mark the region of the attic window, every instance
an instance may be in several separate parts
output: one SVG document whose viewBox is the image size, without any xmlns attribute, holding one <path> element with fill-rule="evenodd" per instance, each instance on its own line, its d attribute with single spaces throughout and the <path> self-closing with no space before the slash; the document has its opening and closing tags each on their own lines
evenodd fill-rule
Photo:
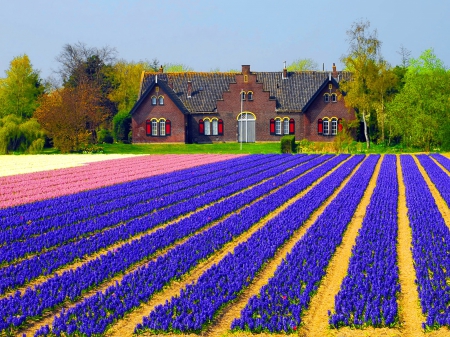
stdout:
<svg viewBox="0 0 450 337">
<path fill-rule="evenodd" d="M 160 96 L 158 97 L 159 103 L 159 105 L 164 105 L 164 96 Z"/>
<path fill-rule="evenodd" d="M 245 91 L 242 91 L 241 94 L 241 100 L 244 101 L 246 100 L 246 95 Z"/>
<path fill-rule="evenodd" d="M 332 99 L 330 100 L 333 102 L 337 102 L 337 95 L 333 93 L 331 96 Z"/>
<path fill-rule="evenodd" d="M 244 82 L 248 82 L 248 75 L 244 75 Z"/>
<path fill-rule="evenodd" d="M 329 95 L 330 94 L 326 93 L 324 95 L 324 102 L 327 102 L 325 103 L 329 102 Z"/>
<path fill-rule="evenodd" d="M 247 97 L 249 101 L 253 100 L 253 93 L 254 92 L 250 91 L 247 93 Z"/>
<path fill-rule="evenodd" d="M 152 105 L 156 105 L 157 104 L 157 100 L 156 96 L 152 96 L 151 99 Z"/>
</svg>

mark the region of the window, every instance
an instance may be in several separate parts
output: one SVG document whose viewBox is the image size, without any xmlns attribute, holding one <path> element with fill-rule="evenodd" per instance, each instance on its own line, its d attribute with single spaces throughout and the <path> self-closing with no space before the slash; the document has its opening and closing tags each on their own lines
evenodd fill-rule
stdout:
<svg viewBox="0 0 450 337">
<path fill-rule="evenodd" d="M 152 119 L 151 122 L 151 135 L 153 136 L 157 136 L 158 134 L 158 123 L 157 119 Z"/>
<path fill-rule="evenodd" d="M 152 96 L 151 99 L 152 105 L 156 105 L 157 103 L 157 101 L 156 96 Z"/>
<path fill-rule="evenodd" d="M 164 105 L 164 97 L 163 96 L 159 96 L 158 100 L 159 98 L 159 105 Z"/>
<path fill-rule="evenodd" d="M 295 121 L 292 117 L 289 121 L 289 134 L 293 135 L 294 133 L 295 135 Z"/>
<path fill-rule="evenodd" d="M 160 125 L 159 134 L 161 136 L 165 136 L 166 134 L 165 119 L 164 121 L 163 119 L 159 121 L 159 127 Z"/>
<path fill-rule="evenodd" d="M 213 119 L 212 122 L 212 135 L 218 135 L 218 121 L 217 119 Z"/>
<path fill-rule="evenodd" d="M 289 119 L 287 118 L 286 117 L 283 121 L 283 132 L 285 135 L 289 134 Z"/>
<path fill-rule="evenodd" d="M 243 102 L 246 98 L 245 99 L 246 95 L 244 91 L 242 91 L 241 94 L 241 99 Z"/>
<path fill-rule="evenodd" d="M 247 94 L 247 96 L 249 101 L 253 100 L 253 92 L 251 91 L 250 90 Z"/>
<path fill-rule="evenodd" d="M 338 129 L 338 120 L 335 118 L 334 117 L 331 121 L 331 134 L 333 135 L 337 135 Z"/>
<path fill-rule="evenodd" d="M 322 119 L 318 119 L 318 134 L 323 134 L 323 121 Z"/>
<path fill-rule="evenodd" d="M 205 119 L 204 122 L 204 135 L 211 135 L 210 125 L 210 121 L 209 119 Z"/>
<path fill-rule="evenodd" d="M 325 94 L 324 95 L 324 102 L 327 102 L 325 103 L 329 102 L 329 94 L 327 93 Z"/>
<path fill-rule="evenodd" d="M 281 135 L 281 120 L 280 118 L 276 118 L 275 121 L 275 134 L 277 135 Z"/>
<path fill-rule="evenodd" d="M 332 100 L 332 102 L 337 102 L 337 95 L 333 93 L 331 96 Z"/>
<path fill-rule="evenodd" d="M 328 119 L 324 119 L 323 122 L 323 135 L 324 135 L 328 136 L 329 134 L 329 123 Z"/>
</svg>

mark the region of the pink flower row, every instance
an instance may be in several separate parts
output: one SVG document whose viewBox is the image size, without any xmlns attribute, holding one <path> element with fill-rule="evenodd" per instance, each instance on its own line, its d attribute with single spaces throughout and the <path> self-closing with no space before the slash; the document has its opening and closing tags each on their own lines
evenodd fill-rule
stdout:
<svg viewBox="0 0 450 337">
<path fill-rule="evenodd" d="M 158 155 L 138 156 L 129 158 L 108 160 L 88 164 L 84 166 L 10 176 L 0 178 L 0 208 L 8 207 L 26 203 L 60 196 L 130 181 L 151 176 L 211 163 L 227 160 L 237 157 L 237 155 L 200 154 L 194 155 Z"/>
</svg>

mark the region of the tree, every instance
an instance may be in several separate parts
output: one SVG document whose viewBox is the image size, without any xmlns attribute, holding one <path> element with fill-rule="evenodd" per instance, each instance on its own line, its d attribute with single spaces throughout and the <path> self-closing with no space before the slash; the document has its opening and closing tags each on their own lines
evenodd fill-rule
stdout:
<svg viewBox="0 0 450 337">
<path fill-rule="evenodd" d="M 299 71 L 314 70 L 318 70 L 318 66 L 316 62 L 309 58 L 305 58 L 307 59 L 298 59 L 294 61 L 289 65 L 287 67 L 287 71 Z"/>
<path fill-rule="evenodd" d="M 36 153 L 40 152 L 43 148 L 45 141 L 44 139 L 45 135 L 36 119 L 33 118 L 25 120 L 21 117 L 14 114 L 10 114 L 0 119 L 0 154 L 5 154 L 17 151 L 21 152 Z"/>
<path fill-rule="evenodd" d="M 96 86 L 89 82 L 87 83 L 79 84 L 75 87 L 61 88 L 43 96 L 40 101 L 40 107 L 35 111 L 35 116 L 39 122 L 53 140 L 54 146 L 60 149 L 62 153 L 77 151 L 88 144 L 91 137 L 91 130 L 96 130 L 99 126 L 107 117 L 107 113 L 102 105 L 100 89 Z"/>
<path fill-rule="evenodd" d="M 411 53 L 411 51 L 406 48 L 402 45 L 400 46 L 400 50 L 396 52 L 401 56 L 401 64 L 403 68 L 407 68 L 409 66 L 409 62 Z"/>
<path fill-rule="evenodd" d="M 350 44 L 348 54 L 342 57 L 342 61 L 348 71 L 352 73 L 350 81 L 342 81 L 339 88 L 346 93 L 345 98 L 345 104 L 350 110 L 354 108 L 363 123 L 364 132 L 367 148 L 370 148 L 370 140 L 368 132 L 368 119 L 373 108 L 373 104 L 374 100 L 369 85 L 370 82 L 375 80 L 378 72 L 379 51 L 381 44 L 377 37 L 377 31 L 370 31 L 370 22 L 359 21 L 353 24 L 350 30 L 347 31 L 348 39 Z"/>
<path fill-rule="evenodd" d="M 16 57 L 10 62 L 10 67 L 6 72 L 7 77 L 0 80 L 0 117 L 13 114 L 22 118 L 30 118 L 37 106 L 37 99 L 44 91 L 44 87 L 41 83 L 38 71 L 34 70 L 27 55 L 25 53 L 24 55 Z"/>
<path fill-rule="evenodd" d="M 428 151 L 433 146 L 441 146 L 450 150 L 450 101 L 448 97 L 448 92 L 450 92 L 450 71 L 446 69 L 441 60 L 437 58 L 432 49 L 429 49 L 422 53 L 418 59 L 411 59 L 405 77 L 405 84 L 401 91 L 397 94 L 393 101 L 387 106 L 389 113 L 389 122 L 393 131 L 393 136 L 400 136 L 405 145 L 419 147 Z"/>
<path fill-rule="evenodd" d="M 188 72 L 193 71 L 193 68 L 184 64 L 172 63 L 167 63 L 163 65 L 163 68 L 164 72 Z"/>
</svg>

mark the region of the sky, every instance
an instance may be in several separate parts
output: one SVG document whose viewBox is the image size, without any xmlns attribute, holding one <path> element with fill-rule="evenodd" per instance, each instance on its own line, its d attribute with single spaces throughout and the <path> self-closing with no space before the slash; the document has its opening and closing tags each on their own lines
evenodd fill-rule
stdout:
<svg viewBox="0 0 450 337">
<path fill-rule="evenodd" d="M 348 52 L 349 45 L 346 32 L 358 21 L 369 21 L 371 30 L 377 30 L 378 38 L 382 43 L 381 52 L 385 59 L 393 66 L 401 64 L 401 57 L 398 52 L 402 46 L 411 52 L 411 57 L 416 58 L 425 50 L 432 48 L 437 56 L 446 66 L 450 67 L 450 45 L 448 35 L 450 28 L 450 0 L 387 0 L 369 1 L 359 0 L 323 1 L 303 0 L 229 0 L 225 1 L 205 0 L 95 0 L 0 0 L 0 77 L 6 77 L 5 73 L 14 57 L 28 54 L 34 69 L 40 71 L 41 78 L 55 77 L 59 64 L 56 59 L 65 44 L 85 43 L 89 47 L 112 47 L 116 49 L 118 58 L 128 61 L 152 60 L 156 57 L 162 64 L 175 63 L 187 65 L 196 71 L 227 70 L 241 70 L 241 65 L 248 64 L 253 71 L 282 71 L 284 60 L 289 64 L 298 59 L 311 58 L 319 65 L 319 69 L 331 70 L 333 62 L 342 70 L 341 57 Z"/>
</svg>

